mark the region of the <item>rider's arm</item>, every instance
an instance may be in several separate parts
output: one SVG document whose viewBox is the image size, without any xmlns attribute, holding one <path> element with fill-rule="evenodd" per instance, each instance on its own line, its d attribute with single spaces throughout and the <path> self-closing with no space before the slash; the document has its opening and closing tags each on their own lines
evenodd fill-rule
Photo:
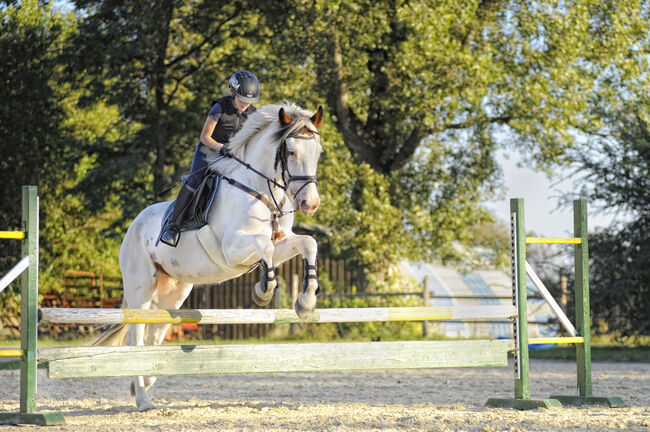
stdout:
<svg viewBox="0 0 650 432">
<path fill-rule="evenodd" d="M 219 143 L 212 138 L 212 134 L 217 124 L 217 122 L 210 117 L 207 117 L 202 130 L 200 139 L 203 144 L 215 150 L 219 150 L 219 148 L 224 144 Z"/>
<path fill-rule="evenodd" d="M 222 111 L 220 103 L 216 103 L 211 109 L 205 122 L 201 133 L 200 140 L 203 144 L 215 150 L 219 150 L 223 144 L 218 142 L 212 138 L 212 135 L 221 115 Z"/>
</svg>

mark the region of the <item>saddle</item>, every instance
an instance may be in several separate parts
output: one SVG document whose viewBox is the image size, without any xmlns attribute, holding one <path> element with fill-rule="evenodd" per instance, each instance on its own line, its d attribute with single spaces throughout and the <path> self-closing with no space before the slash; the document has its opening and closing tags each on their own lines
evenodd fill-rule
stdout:
<svg viewBox="0 0 650 432">
<path fill-rule="evenodd" d="M 219 188 L 222 176 L 215 172 L 209 171 L 203 178 L 200 184 L 195 190 L 191 199 L 184 213 L 179 227 L 181 231 L 186 231 L 197 230 L 208 224 L 207 219 L 208 213 L 213 203 Z M 170 202 L 162 217 L 161 228 L 164 227 L 174 207 L 175 200 Z"/>
</svg>

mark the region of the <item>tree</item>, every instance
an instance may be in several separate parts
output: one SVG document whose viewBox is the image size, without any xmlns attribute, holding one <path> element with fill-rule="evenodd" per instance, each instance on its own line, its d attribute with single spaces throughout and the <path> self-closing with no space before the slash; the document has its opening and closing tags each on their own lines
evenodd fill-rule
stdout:
<svg viewBox="0 0 650 432">
<path fill-rule="evenodd" d="M 590 151 L 577 154 L 573 157 L 578 177 L 577 182 L 582 186 L 578 193 L 587 198 L 595 205 L 610 211 L 617 210 L 624 214 L 627 221 L 590 235 L 591 304 L 594 321 L 600 323 L 603 330 L 621 336 L 635 336 L 650 334 L 650 108 L 647 82 L 636 82 L 638 92 L 631 93 L 628 85 L 628 101 L 637 102 L 622 107 L 617 104 L 607 105 L 610 111 L 601 111 L 606 120 L 602 136 L 590 139 Z"/>
<path fill-rule="evenodd" d="M 20 6 L 10 6 L 0 9 L 0 80 L 3 84 L 0 89 L 0 146 L 2 157 L 0 161 L 0 171 L 3 182 L 3 191 L 0 197 L 0 229 L 20 229 L 21 201 L 21 185 L 38 185 L 46 190 L 61 180 L 61 173 L 54 168 L 64 156 L 67 143 L 63 133 L 65 114 L 58 102 L 60 95 L 53 85 L 58 74 L 55 52 L 60 49 L 67 25 L 64 17 L 53 15 L 45 8 L 40 7 L 37 1 L 23 1 Z M 16 242 L 2 242 L 2 261 L 10 257 L 6 265 L 12 265 L 20 250 Z"/>
<path fill-rule="evenodd" d="M 3 156 L 0 160 L 0 176 L 3 180 L 3 192 L 0 196 L 0 229 L 21 230 L 21 185 L 37 185 L 40 198 L 40 292 L 56 291 L 61 285 L 61 275 L 66 268 L 82 267 L 95 269 L 117 261 L 117 257 L 112 257 L 115 245 L 100 233 L 107 224 L 87 211 L 79 197 L 68 192 L 83 175 L 89 162 L 77 144 L 83 139 L 91 139 L 98 135 L 110 137 L 117 115 L 99 103 L 85 111 L 77 109 L 76 104 L 80 94 L 63 85 L 64 73 L 59 61 L 66 38 L 74 30 L 75 20 L 74 15 L 60 13 L 36 1 L 23 1 L 17 6 L 8 6 L 0 11 L 0 79 L 4 84 L 0 89 L 0 147 Z M 2 322 L 7 325 L 20 311 L 20 290 L 17 282 L 1 294 L 3 309 Z M 6 271 L 20 259 L 20 242 L 1 242 L 0 247 L 0 271 Z"/>
<path fill-rule="evenodd" d="M 632 1 L 595 3 L 581 0 L 564 3 L 537 1 L 418 2 L 401 0 L 367 1 L 296 0 L 283 8 L 261 9 L 276 25 L 274 35 L 275 59 L 281 62 L 277 69 L 295 71 L 299 76 L 304 68 L 315 72 L 309 86 L 318 93 L 310 97 L 326 102 L 336 132 L 328 137 L 339 160 L 331 165 L 339 173 L 328 175 L 324 187 L 335 184 L 327 196 L 340 209 L 329 214 L 325 208 L 316 218 L 333 226 L 337 246 L 380 263 L 408 255 L 453 257 L 450 242 L 472 238 L 467 228 L 489 219 L 479 203 L 488 200 L 498 186 L 499 170 L 493 157 L 498 147 L 521 152 L 528 162 L 548 171 L 565 163 L 562 155 L 580 145 L 572 131 L 597 132 L 600 119 L 587 111 L 608 89 L 609 83 L 600 81 L 602 72 L 616 62 L 624 62 L 648 33 L 647 7 Z"/>
<path fill-rule="evenodd" d="M 87 193 L 89 203 L 98 208 L 104 204 L 105 197 L 115 193 L 120 197 L 126 219 L 150 203 L 167 186 L 178 171 L 185 171 L 211 101 L 220 96 L 231 73 L 255 62 L 255 38 L 264 36 L 258 30 L 257 19 L 245 1 L 218 2 L 136 1 L 132 2 L 79 0 L 74 3 L 86 15 L 79 27 L 79 32 L 71 41 L 71 49 L 68 53 L 70 69 L 78 75 L 91 77 L 89 82 L 82 80 L 93 91 L 88 96 L 89 101 L 104 100 L 119 107 L 124 122 L 138 129 L 135 134 L 121 141 L 111 143 L 101 142 L 89 143 L 88 150 L 97 155 L 97 163 L 79 188 Z"/>
</svg>

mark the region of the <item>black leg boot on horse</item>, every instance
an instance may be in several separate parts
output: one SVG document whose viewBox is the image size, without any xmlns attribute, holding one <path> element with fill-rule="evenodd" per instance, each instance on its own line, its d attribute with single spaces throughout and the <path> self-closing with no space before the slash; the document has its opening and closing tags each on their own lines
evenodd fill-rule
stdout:
<svg viewBox="0 0 650 432">
<path fill-rule="evenodd" d="M 158 240 L 159 241 L 172 247 L 176 247 L 180 238 L 181 232 L 180 228 L 187 209 L 192 200 L 194 193 L 186 183 L 184 183 L 174 203 L 174 207 L 165 224 L 163 227 Z"/>
</svg>

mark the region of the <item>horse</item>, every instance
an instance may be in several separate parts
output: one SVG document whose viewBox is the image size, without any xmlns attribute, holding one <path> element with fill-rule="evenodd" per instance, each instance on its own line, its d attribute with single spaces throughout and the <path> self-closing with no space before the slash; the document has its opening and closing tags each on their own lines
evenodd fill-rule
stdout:
<svg viewBox="0 0 650 432">
<path fill-rule="evenodd" d="M 294 308 L 300 318 L 309 319 L 314 312 L 318 287 L 316 264 L 318 244 L 311 236 L 293 234 L 294 208 L 306 215 L 313 215 L 320 204 L 316 175 L 318 162 L 322 149 L 319 130 L 323 117 L 322 106 L 314 114 L 290 102 L 263 106 L 248 117 L 242 129 L 231 138 L 227 153 L 210 160 L 210 168 L 220 174 L 219 188 L 206 217 L 207 226 L 195 231 L 185 231 L 175 248 L 156 241 L 169 202 L 156 203 L 144 209 L 133 221 L 126 232 L 119 254 L 124 289 L 123 308 L 149 309 L 155 299 L 160 309 L 179 309 L 195 284 L 217 283 L 237 277 L 260 263 L 262 271 L 261 278 L 254 288 L 253 301 L 261 307 L 269 304 L 277 285 L 275 266 L 301 253 L 305 264 L 304 280 Z M 137 346 L 161 344 L 170 324 L 132 324 L 114 327 L 98 337 L 92 345 L 124 345 Z M 139 412 L 155 408 L 146 392 L 155 381 L 155 377 L 135 377 L 130 387 Z"/>
</svg>

